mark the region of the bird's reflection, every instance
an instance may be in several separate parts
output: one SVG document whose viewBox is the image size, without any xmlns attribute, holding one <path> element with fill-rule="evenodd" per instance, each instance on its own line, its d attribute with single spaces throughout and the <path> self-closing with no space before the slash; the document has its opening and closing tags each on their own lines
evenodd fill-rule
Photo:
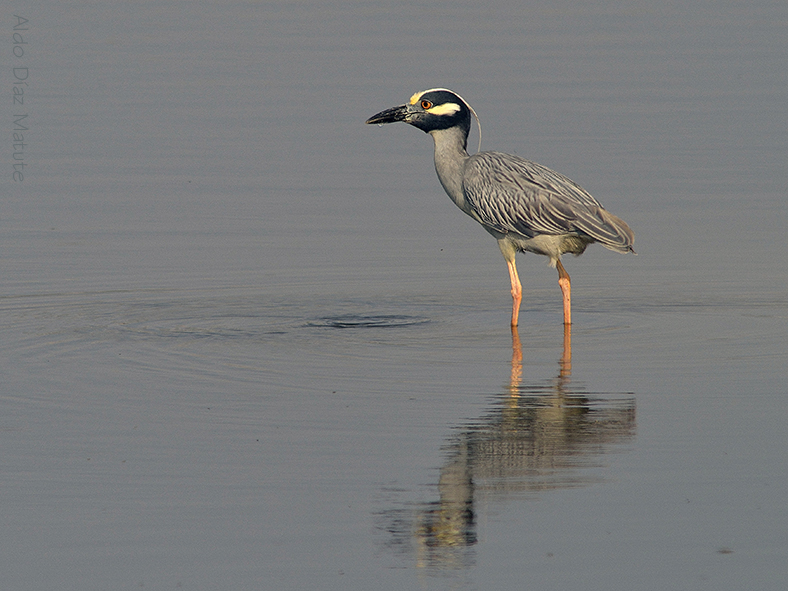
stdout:
<svg viewBox="0 0 788 591">
<path fill-rule="evenodd" d="M 415 553 L 418 566 L 444 570 L 470 567 L 474 560 L 473 547 L 477 540 L 476 525 L 476 508 L 480 502 L 541 493 L 553 489 L 583 486 L 600 480 L 583 469 L 598 466 L 599 456 L 612 451 L 614 446 L 631 439 L 635 432 L 635 402 L 632 396 L 571 391 L 570 384 L 572 366 L 571 325 L 565 325 L 562 352 L 557 376 L 545 383 L 523 384 L 523 358 L 521 341 L 516 326 L 512 330 L 512 357 L 510 382 L 487 414 L 460 427 L 445 447 L 448 458 L 441 469 L 437 485 L 439 499 L 433 502 L 388 509 L 380 512 L 381 526 L 387 533 L 386 546 L 400 553 Z"/>
</svg>

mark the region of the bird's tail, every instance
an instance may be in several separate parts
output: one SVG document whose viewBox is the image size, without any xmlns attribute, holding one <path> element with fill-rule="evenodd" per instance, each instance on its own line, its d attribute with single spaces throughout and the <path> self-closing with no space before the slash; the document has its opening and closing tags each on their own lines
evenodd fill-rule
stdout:
<svg viewBox="0 0 788 591">
<path fill-rule="evenodd" d="M 596 213 L 602 223 L 601 228 L 597 228 L 597 234 L 594 238 L 606 248 L 619 252 L 636 254 L 633 247 L 634 241 L 634 233 L 625 221 L 601 208 L 600 207 Z"/>
</svg>

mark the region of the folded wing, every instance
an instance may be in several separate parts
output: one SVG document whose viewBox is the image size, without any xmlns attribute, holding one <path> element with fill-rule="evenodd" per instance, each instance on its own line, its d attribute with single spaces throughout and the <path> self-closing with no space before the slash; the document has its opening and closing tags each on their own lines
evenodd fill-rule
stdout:
<svg viewBox="0 0 788 591">
<path fill-rule="evenodd" d="M 463 190 L 467 202 L 483 224 L 503 233 L 515 232 L 530 238 L 539 235 L 575 235 L 597 242 L 610 249 L 625 252 L 633 251 L 634 233 L 624 221 L 606 211 L 597 200 L 568 178 L 540 165 L 515 156 L 494 152 L 484 152 L 473 155 L 467 162 L 463 178 Z"/>
</svg>

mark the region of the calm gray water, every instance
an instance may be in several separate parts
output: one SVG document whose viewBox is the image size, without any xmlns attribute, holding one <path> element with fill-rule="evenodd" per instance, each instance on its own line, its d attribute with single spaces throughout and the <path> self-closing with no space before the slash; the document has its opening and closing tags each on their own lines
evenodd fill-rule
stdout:
<svg viewBox="0 0 788 591">
<path fill-rule="evenodd" d="M 15 590 L 192 589 L 334 590 L 399 589 L 778 590 L 788 582 L 788 307 L 785 188 L 788 183 L 788 6 L 783 1 L 689 2 L 674 4 L 569 1 L 564 3 L 200 2 L 9 3 L 3 17 L 3 169 L 0 208 L 0 495 L 2 587 Z M 517 153 L 569 175 L 634 228 L 638 256 L 622 256 L 597 247 L 564 262 L 573 280 L 574 326 L 564 334 L 556 272 L 533 254 L 518 258 L 525 292 L 518 334 L 510 334 L 507 268 L 493 240 L 443 195 L 433 169 L 431 139 L 407 125 L 364 126 L 365 118 L 435 85 L 453 88 L 473 104 L 482 121 L 484 148 Z"/>
</svg>

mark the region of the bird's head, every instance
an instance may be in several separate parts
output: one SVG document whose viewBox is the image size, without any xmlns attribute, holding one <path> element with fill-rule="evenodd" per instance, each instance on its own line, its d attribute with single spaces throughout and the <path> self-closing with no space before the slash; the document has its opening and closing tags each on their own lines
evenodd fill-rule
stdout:
<svg viewBox="0 0 788 591">
<path fill-rule="evenodd" d="M 407 104 L 385 110 L 373 116 L 366 121 L 367 124 L 381 124 L 402 121 L 420 129 L 427 133 L 454 128 L 460 128 L 466 138 L 470 130 L 471 122 L 471 115 L 476 116 L 471 106 L 461 97 L 450 89 L 436 88 L 415 93 Z"/>
</svg>

